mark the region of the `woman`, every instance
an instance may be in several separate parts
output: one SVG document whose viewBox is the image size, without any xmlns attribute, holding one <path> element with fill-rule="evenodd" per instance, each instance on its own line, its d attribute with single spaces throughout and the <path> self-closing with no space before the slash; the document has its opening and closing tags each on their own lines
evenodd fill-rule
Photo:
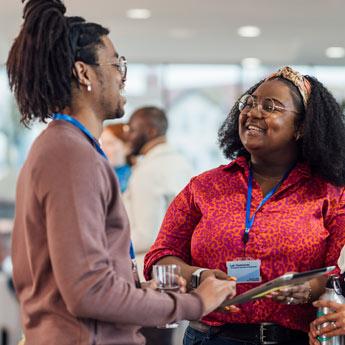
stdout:
<svg viewBox="0 0 345 345">
<path fill-rule="evenodd" d="M 345 243 L 345 199 L 343 195 L 345 182 L 345 131 L 340 108 L 331 94 L 314 78 L 302 75 L 288 67 L 284 67 L 248 90 L 236 103 L 219 132 L 220 145 L 227 158 L 236 158 L 229 165 L 216 168 L 193 178 L 172 203 L 166 215 L 156 241 L 145 258 L 145 277 L 150 278 L 152 265 L 156 263 L 179 263 L 182 267 L 184 277 L 195 286 L 211 274 L 223 280 L 227 275 L 236 275 L 238 280 L 237 290 L 238 294 L 256 286 L 253 282 L 260 283 L 273 279 L 288 271 L 299 272 L 335 264 L 341 248 Z M 192 322 L 185 335 L 184 345 L 263 343 L 307 344 L 309 323 L 315 314 L 315 310 L 310 303 L 320 295 L 325 283 L 325 277 L 302 285 L 273 293 L 267 298 L 240 305 L 238 313 L 215 312 L 204 317 L 201 322 Z M 249 263 L 249 271 L 239 269 Z"/>
<path fill-rule="evenodd" d="M 115 173 L 118 178 L 120 184 L 120 188 L 122 193 L 127 189 L 128 181 L 131 174 L 131 166 L 128 164 L 127 159 L 128 154 L 126 125 L 122 124 L 112 124 L 105 127 L 103 131 L 100 139 L 102 148 L 107 156 L 111 165 L 113 168 Z"/>
</svg>

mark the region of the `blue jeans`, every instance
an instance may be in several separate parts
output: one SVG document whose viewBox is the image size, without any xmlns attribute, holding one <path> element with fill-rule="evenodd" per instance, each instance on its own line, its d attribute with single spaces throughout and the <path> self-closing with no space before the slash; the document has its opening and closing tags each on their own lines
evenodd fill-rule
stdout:
<svg viewBox="0 0 345 345">
<path fill-rule="evenodd" d="M 228 338 L 219 337 L 209 332 L 207 333 L 203 333 L 196 330 L 188 326 L 185 332 L 183 341 L 183 345 L 253 345 L 253 343 L 239 341 L 237 340 L 232 340 Z"/>
</svg>

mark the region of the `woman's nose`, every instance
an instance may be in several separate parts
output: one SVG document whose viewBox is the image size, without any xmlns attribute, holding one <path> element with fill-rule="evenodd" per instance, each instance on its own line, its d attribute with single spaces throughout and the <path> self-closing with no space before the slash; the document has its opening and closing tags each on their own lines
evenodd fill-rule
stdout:
<svg viewBox="0 0 345 345">
<path fill-rule="evenodd" d="M 247 112 L 247 116 L 258 118 L 262 118 L 264 117 L 264 113 L 263 115 L 261 104 L 258 103 Z"/>
</svg>

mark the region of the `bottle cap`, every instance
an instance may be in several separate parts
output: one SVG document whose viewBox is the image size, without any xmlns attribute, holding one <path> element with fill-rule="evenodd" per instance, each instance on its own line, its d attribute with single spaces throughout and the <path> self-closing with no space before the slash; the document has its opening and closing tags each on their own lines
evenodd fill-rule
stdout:
<svg viewBox="0 0 345 345">
<path fill-rule="evenodd" d="M 338 295 L 342 295 L 342 291 L 340 281 L 340 277 L 337 275 L 330 275 L 327 282 L 326 287 L 326 288 L 333 289 L 336 293 Z"/>
</svg>

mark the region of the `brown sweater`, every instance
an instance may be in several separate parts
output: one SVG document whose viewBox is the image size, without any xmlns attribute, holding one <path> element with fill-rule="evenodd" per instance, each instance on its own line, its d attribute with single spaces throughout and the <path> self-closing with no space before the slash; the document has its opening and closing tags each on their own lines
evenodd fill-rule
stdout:
<svg viewBox="0 0 345 345">
<path fill-rule="evenodd" d="M 110 165 L 96 150 L 86 136 L 77 128 L 67 122 L 59 120 L 50 123 L 47 128 L 35 141 L 18 179 L 15 223 L 13 237 L 13 249 L 14 279 L 21 307 L 23 326 L 27 345 L 110 345 L 144 344 L 145 340 L 138 332 L 139 326 L 152 326 L 182 319 L 199 319 L 202 313 L 202 301 L 194 294 L 161 294 L 150 289 L 135 289 L 129 256 L 130 234 L 127 216 L 120 198 L 118 183 Z"/>
</svg>

